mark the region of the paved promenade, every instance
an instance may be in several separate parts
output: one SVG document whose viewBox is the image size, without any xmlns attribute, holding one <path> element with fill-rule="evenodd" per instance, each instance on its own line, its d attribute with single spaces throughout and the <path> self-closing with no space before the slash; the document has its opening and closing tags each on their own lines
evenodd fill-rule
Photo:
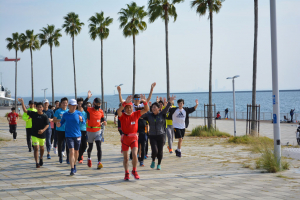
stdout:
<svg viewBox="0 0 300 200">
<path fill-rule="evenodd" d="M 25 135 L 25 124 L 21 121 L 18 127 L 18 134 L 17 141 L 0 141 L 0 199 L 130 199 L 258 199 L 299 199 L 300 193 L 299 187 L 300 183 L 300 161 L 289 159 L 292 165 L 290 170 L 276 174 L 260 173 L 263 171 L 243 167 L 243 163 L 250 163 L 253 167 L 255 155 L 251 154 L 244 146 L 227 144 L 225 139 L 202 139 L 190 137 L 185 138 L 182 150 L 183 158 L 177 158 L 174 154 L 170 155 L 165 147 L 161 171 L 150 169 L 151 162 L 150 157 L 145 161 L 145 167 L 137 167 L 141 180 L 134 180 L 132 176 L 129 182 L 123 181 L 124 175 L 120 150 L 119 136 L 116 127 L 108 127 L 105 133 L 105 142 L 102 147 L 103 151 L 103 161 L 104 169 L 96 170 L 96 148 L 92 153 L 93 166 L 89 169 L 86 164 L 86 154 L 84 154 L 84 165 L 77 164 L 78 171 L 75 176 L 69 177 L 70 169 L 66 163 L 60 164 L 56 155 L 51 152 L 52 159 L 48 161 L 44 155 L 44 166 L 38 169 L 35 168 L 33 154 L 27 151 Z M 0 122 L 0 138 L 13 138 L 8 131 L 8 125 L 2 116 Z M 230 130 L 231 121 L 219 121 L 220 128 L 222 123 Z M 269 130 L 269 124 L 261 126 L 262 130 Z M 238 129 L 238 134 L 242 134 L 243 128 L 242 123 Z M 198 122 L 191 119 L 191 127 Z M 286 126 L 281 129 L 288 131 L 290 127 Z M 152 154 L 150 149 L 148 155 Z M 289 134 L 294 135 L 293 131 Z"/>
</svg>

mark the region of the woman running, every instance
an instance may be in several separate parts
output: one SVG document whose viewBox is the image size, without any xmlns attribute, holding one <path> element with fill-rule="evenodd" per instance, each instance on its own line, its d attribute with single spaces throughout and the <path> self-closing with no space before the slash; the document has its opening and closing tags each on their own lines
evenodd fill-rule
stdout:
<svg viewBox="0 0 300 200">
<path fill-rule="evenodd" d="M 175 100 L 176 96 L 169 97 L 169 101 L 166 107 L 160 112 L 160 104 L 156 102 L 152 104 L 151 112 L 148 112 L 143 115 L 142 114 L 142 118 L 148 121 L 150 128 L 149 135 L 150 143 L 152 151 L 152 162 L 150 167 L 153 168 L 155 167 L 155 158 L 157 158 L 158 159 L 157 170 L 161 170 L 161 161 L 163 157 L 163 147 L 165 142 L 166 126 L 166 114 L 171 106 L 171 101 Z M 163 100 L 166 102 L 166 99 Z"/>
</svg>

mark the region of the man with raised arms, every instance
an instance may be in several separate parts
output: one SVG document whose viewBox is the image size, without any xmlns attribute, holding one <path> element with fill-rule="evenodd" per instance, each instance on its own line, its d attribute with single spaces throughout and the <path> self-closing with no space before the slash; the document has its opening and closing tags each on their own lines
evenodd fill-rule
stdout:
<svg viewBox="0 0 300 200">
<path fill-rule="evenodd" d="M 140 95 L 141 99 L 144 103 L 144 109 L 133 112 L 132 95 L 128 96 L 126 100 L 120 107 L 117 111 L 118 113 L 119 119 L 121 122 L 121 128 L 123 133 L 121 138 L 123 155 L 123 164 L 125 171 L 125 176 L 124 180 L 129 180 L 129 165 L 128 167 L 129 158 L 128 151 L 130 146 L 132 153 L 132 158 L 133 156 L 132 163 L 133 167 L 132 174 L 136 180 L 140 178 L 137 172 L 137 166 L 138 160 L 137 156 L 138 146 L 138 137 L 137 133 L 138 129 L 138 121 L 141 116 L 142 115 L 149 111 L 149 106 L 148 108 L 147 100 L 144 95 Z M 121 90 L 120 86 L 117 87 L 119 94 L 120 97 L 121 95 Z M 124 109 L 124 112 L 121 111 Z"/>
</svg>

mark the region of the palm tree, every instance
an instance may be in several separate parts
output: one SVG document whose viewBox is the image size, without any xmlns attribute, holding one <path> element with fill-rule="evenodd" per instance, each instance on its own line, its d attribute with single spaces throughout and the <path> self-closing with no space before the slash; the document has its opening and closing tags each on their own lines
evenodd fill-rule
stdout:
<svg viewBox="0 0 300 200">
<path fill-rule="evenodd" d="M 47 27 L 43 27 L 40 31 L 43 33 L 39 34 L 39 38 L 41 41 L 41 48 L 44 44 L 48 44 L 50 47 L 51 66 L 51 73 L 52 91 L 52 104 L 54 107 L 54 89 L 53 70 L 53 64 L 52 49 L 53 45 L 57 48 L 60 44 L 58 40 L 61 36 L 62 38 L 61 32 L 60 34 L 61 29 L 55 29 L 55 26 L 53 25 L 47 25 Z"/>
<path fill-rule="evenodd" d="M 167 89 L 167 98 L 170 97 L 170 92 L 169 67 L 169 60 L 168 41 L 168 26 L 169 18 L 171 15 L 174 19 L 174 23 L 175 22 L 177 18 L 177 14 L 175 6 L 175 4 L 183 2 L 185 0 L 149 0 L 148 5 L 149 20 L 151 24 L 152 23 L 159 17 L 164 20 L 165 24 L 165 31 L 166 59 L 166 69 Z"/>
<path fill-rule="evenodd" d="M 62 26 L 62 28 L 65 28 L 65 31 L 68 36 L 68 34 L 71 36 L 72 40 L 73 62 L 74 72 L 74 83 L 75 95 L 75 99 L 77 99 L 77 95 L 76 80 L 75 60 L 74 47 L 74 37 L 78 35 L 80 32 L 84 23 L 80 22 L 78 15 L 73 12 L 71 12 L 67 14 L 68 15 L 64 17 L 65 22 L 64 23 Z"/>
<path fill-rule="evenodd" d="M 31 75 L 32 93 L 32 101 L 34 101 L 34 89 L 33 72 L 33 60 L 32 51 L 39 50 L 40 48 L 40 43 L 38 39 L 38 34 L 35 35 L 34 32 L 34 30 L 26 30 L 25 35 L 23 32 L 21 35 L 21 50 L 22 52 L 27 49 L 31 50 L 30 51 L 31 61 Z"/>
<path fill-rule="evenodd" d="M 7 43 L 8 42 L 7 46 L 6 46 L 9 51 L 13 49 L 14 49 L 16 54 L 14 55 L 16 55 L 15 68 L 15 106 L 17 111 L 17 53 L 20 49 L 21 42 L 21 38 L 18 32 L 12 34 L 12 38 L 6 38 Z"/>
<path fill-rule="evenodd" d="M 113 19 L 109 17 L 104 18 L 104 12 L 101 11 L 100 13 L 96 13 L 95 16 L 90 17 L 89 20 L 90 21 L 89 28 L 90 28 L 89 31 L 91 39 L 94 40 L 95 40 L 98 36 L 101 42 L 101 84 L 102 106 L 102 110 L 104 107 L 104 90 L 103 71 L 103 40 L 107 38 L 109 35 L 109 29 L 106 27 L 109 26 L 113 21 Z"/>
<path fill-rule="evenodd" d="M 253 136 L 257 136 L 257 132 L 256 121 L 252 121 L 257 119 L 256 116 L 256 83 L 257 65 L 257 46 L 258 28 L 258 0 L 254 0 L 255 18 L 254 20 L 255 24 L 254 29 L 254 43 L 253 62 L 253 75 L 252 94 L 252 112 L 251 131 L 251 135 Z"/>
<path fill-rule="evenodd" d="M 213 12 L 218 13 L 220 10 L 222 6 L 222 2 L 225 0 L 193 0 L 195 1 L 191 1 L 191 8 L 196 7 L 196 13 L 197 13 L 201 16 L 207 15 L 206 14 L 207 10 L 209 12 L 209 16 L 208 18 L 210 21 L 210 58 L 209 77 L 209 98 L 208 117 L 208 128 L 211 128 L 212 126 L 212 117 L 213 119 L 212 110 L 212 63 L 213 43 Z"/>
<path fill-rule="evenodd" d="M 122 8 L 118 14 L 120 15 L 119 19 L 120 23 L 120 29 L 123 28 L 123 34 L 125 38 L 131 36 L 133 37 L 133 84 L 132 95 L 136 94 L 135 93 L 135 73 L 136 69 L 135 58 L 135 36 L 139 34 L 140 30 L 141 32 L 147 29 L 147 25 L 145 21 L 143 21 L 143 17 L 147 16 L 147 12 L 144 11 L 144 6 L 140 7 L 134 2 L 130 3 L 132 4 L 126 4 L 127 8 Z"/>
</svg>

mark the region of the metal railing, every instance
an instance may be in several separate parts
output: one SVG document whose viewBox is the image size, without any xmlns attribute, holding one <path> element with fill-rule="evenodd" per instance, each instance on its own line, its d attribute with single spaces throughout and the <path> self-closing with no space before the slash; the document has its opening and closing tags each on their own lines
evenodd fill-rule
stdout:
<svg viewBox="0 0 300 200">
<path fill-rule="evenodd" d="M 273 113 L 271 112 L 262 112 L 261 111 L 260 120 L 267 120 L 271 121 L 273 118 Z M 191 116 L 189 117 L 203 118 L 204 116 L 204 110 L 197 110 L 189 115 Z M 236 112 L 236 119 L 242 120 L 246 120 L 247 118 L 247 112 Z M 286 116 L 290 121 L 290 114 L 288 113 L 280 113 L 280 120 L 284 121 L 284 116 Z M 293 117 L 293 121 L 296 122 L 300 121 L 300 113 L 295 113 Z M 233 112 L 229 111 L 228 114 L 228 119 L 233 119 Z M 221 118 L 224 119 L 225 117 L 225 111 L 219 111 L 221 115 Z M 213 115 L 216 116 L 216 113 Z"/>
</svg>

